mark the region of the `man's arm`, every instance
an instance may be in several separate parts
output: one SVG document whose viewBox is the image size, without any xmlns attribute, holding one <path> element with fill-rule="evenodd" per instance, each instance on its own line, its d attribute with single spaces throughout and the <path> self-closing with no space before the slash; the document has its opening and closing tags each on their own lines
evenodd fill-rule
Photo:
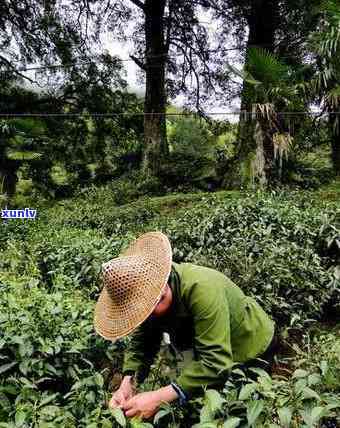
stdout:
<svg viewBox="0 0 340 428">
<path fill-rule="evenodd" d="M 124 375 L 138 373 L 138 381 L 142 382 L 148 374 L 151 364 L 160 346 L 162 336 L 162 332 L 154 326 L 148 325 L 142 325 L 134 333 L 127 351 L 124 357 L 123 371 Z M 155 414 L 162 402 L 170 402 L 178 398 L 178 395 L 172 386 L 170 385 L 154 391 L 140 393 L 131 397 L 127 400 L 122 400 L 120 404 L 127 417 L 139 416 L 143 418 L 149 418 Z M 123 378 L 130 382 L 129 375 Z"/>
<path fill-rule="evenodd" d="M 200 284 L 194 285 L 188 298 L 188 305 L 193 316 L 195 334 L 194 341 L 194 345 L 197 352 L 197 360 L 191 362 L 185 367 L 180 375 L 175 382 L 188 397 L 195 393 L 202 392 L 202 388 L 207 387 L 216 387 L 224 384 L 228 370 L 233 366 L 233 358 L 230 337 L 230 326 L 229 307 L 225 291 L 222 286 L 218 286 L 209 288 Z"/>
<path fill-rule="evenodd" d="M 159 351 L 162 337 L 162 331 L 154 324 L 147 320 L 137 328 L 131 336 L 131 340 L 124 355 L 123 369 L 122 371 L 124 375 L 129 375 L 136 374 L 138 382 L 142 382 L 147 376 L 154 359 L 158 351 Z"/>
<path fill-rule="evenodd" d="M 194 361 L 187 365 L 174 383 L 158 390 L 139 394 L 130 399 L 123 407 L 127 416 L 140 416 L 148 418 L 155 414 L 162 402 L 170 402 L 179 398 L 182 390 L 189 399 L 195 392 L 202 392 L 203 387 L 224 385 L 226 372 L 233 364 L 231 345 L 230 341 L 229 308 L 225 292 L 221 286 L 208 290 L 203 286 L 198 284 L 190 291 L 189 306 L 194 318 L 195 332 L 195 347 L 198 354 L 199 361 Z"/>
</svg>

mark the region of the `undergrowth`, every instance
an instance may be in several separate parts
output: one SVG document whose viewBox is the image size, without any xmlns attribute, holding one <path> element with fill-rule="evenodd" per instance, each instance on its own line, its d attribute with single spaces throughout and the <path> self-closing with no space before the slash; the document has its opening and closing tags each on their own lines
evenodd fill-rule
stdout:
<svg viewBox="0 0 340 428">
<path fill-rule="evenodd" d="M 0 226 L 0 427 L 70 427 L 154 426 L 240 427 L 330 427 L 338 422 L 340 374 L 339 325 L 340 238 L 340 211 L 336 200 L 322 201 L 317 193 L 286 192 L 249 195 L 231 192 L 168 195 L 163 197 L 144 198 L 119 207 L 105 192 L 91 194 L 39 208 L 37 221 L 10 220 Z M 106 407 L 114 373 L 118 373 L 126 340 L 113 344 L 97 336 L 93 329 L 93 307 L 101 286 L 100 277 L 101 263 L 117 256 L 137 235 L 150 230 L 161 230 L 170 237 L 174 261 L 196 263 L 216 268 L 232 278 L 246 293 L 256 298 L 278 323 L 282 341 L 287 349 L 279 357 L 273 378 L 260 371 L 256 380 L 240 368 L 233 370 L 223 391 L 207 391 L 205 396 L 192 401 L 188 407 L 165 406 L 151 422 L 127 421 L 118 409 L 113 415 Z M 143 385 L 144 390 L 167 382 L 159 365 L 173 364 L 160 356 L 152 371 L 154 378 Z M 335 331 L 329 331 L 329 325 L 335 325 Z"/>
</svg>

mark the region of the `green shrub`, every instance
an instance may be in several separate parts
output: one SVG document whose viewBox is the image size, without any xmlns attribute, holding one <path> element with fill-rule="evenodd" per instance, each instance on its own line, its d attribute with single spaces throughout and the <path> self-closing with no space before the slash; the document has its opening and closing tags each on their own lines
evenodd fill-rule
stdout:
<svg viewBox="0 0 340 428">
<path fill-rule="evenodd" d="M 0 353 L 1 359 L 0 374 L 0 423 L 12 419 L 19 419 L 27 424 L 54 418 L 65 423 L 65 419 L 76 420 L 98 408 L 98 403 L 104 399 L 104 371 L 107 377 L 107 367 L 111 367 L 113 355 L 118 356 L 120 348 L 96 335 L 93 328 L 93 304 L 83 297 L 81 293 L 74 291 L 70 293 L 60 292 L 50 293 L 43 289 L 39 289 L 33 281 L 28 284 L 17 283 L 11 286 L 1 283 L 0 316 Z"/>
<path fill-rule="evenodd" d="M 164 183 L 172 183 L 172 185 L 186 184 L 201 181 L 207 179 L 216 179 L 216 155 L 215 150 L 217 143 L 216 139 L 208 128 L 204 121 L 194 118 L 185 117 L 177 120 L 174 124 L 170 126 L 168 134 L 169 146 L 169 154 L 168 158 L 162 167 L 162 176 Z"/>
<path fill-rule="evenodd" d="M 0 266 L 4 270 L 37 277 L 48 287 L 80 287 L 89 291 L 92 297 L 97 290 L 101 263 L 119 254 L 120 250 L 139 234 L 148 230 L 162 230 L 169 235 L 173 248 L 174 259 L 179 262 L 192 262 L 216 268 L 232 278 L 244 291 L 258 299 L 280 324 L 289 325 L 294 314 L 294 322 L 311 318 L 321 319 L 333 307 L 333 315 L 339 314 L 339 212 L 330 207 L 322 213 L 307 194 L 303 199 L 299 193 L 295 195 L 282 193 L 277 195 L 256 195 L 242 199 L 220 199 L 215 196 L 204 196 L 189 210 L 184 209 L 176 215 L 169 216 L 164 206 L 148 197 L 123 207 L 100 206 L 101 199 L 96 199 L 95 205 L 77 199 L 72 207 L 70 203 L 47 210 L 37 222 L 17 224 L 9 222 L 8 229 L 15 237 L 9 240 L 10 232 L 4 232 L 2 240 L 3 251 L 0 260 Z M 20 243 L 15 240 L 22 232 L 26 238 Z"/>
<path fill-rule="evenodd" d="M 314 199 L 311 193 L 258 194 L 241 198 L 233 193 L 182 195 L 171 195 L 161 198 L 143 198 L 123 206 L 116 206 L 115 195 L 104 188 L 92 188 L 75 198 L 50 207 L 42 204 L 38 210 L 39 215 L 36 221 L 9 221 L 0 228 L 0 427 L 116 427 L 125 419 L 121 414 L 113 415 L 104 408 L 112 369 L 120 366 L 125 341 L 112 344 L 96 335 L 92 323 L 94 302 L 100 285 L 100 268 L 102 263 L 117 255 L 133 239 L 146 230 L 161 230 L 170 236 L 175 261 L 197 263 L 216 268 L 228 275 L 248 294 L 253 295 L 277 321 L 285 336 L 290 333 L 287 342 L 296 354 L 286 365 L 295 375 L 270 378 L 261 371 L 259 379 L 251 381 L 247 373 L 234 372 L 222 391 L 207 392 L 206 397 L 191 402 L 188 409 L 167 408 L 158 414 L 159 426 L 192 426 L 198 422 L 203 427 L 237 426 L 246 428 L 252 420 L 253 426 L 279 428 L 290 417 L 291 428 L 336 422 L 339 390 L 339 338 L 332 333 L 304 337 L 304 345 L 292 343 L 292 333 L 298 333 L 300 339 L 312 319 L 336 315 L 339 308 L 339 245 L 340 211 L 334 204 L 324 205 Z M 142 386 L 146 389 L 164 382 L 163 371 L 156 365 L 151 382 Z M 144 425 L 135 421 L 130 426 L 136 428 Z"/>
<path fill-rule="evenodd" d="M 255 196 L 233 203 L 229 202 L 216 208 L 208 207 L 187 213 L 166 228 L 173 244 L 175 260 L 182 262 L 192 262 L 216 268 L 232 278 L 244 291 L 258 299 L 280 324 L 289 325 L 292 315 L 296 319 L 321 318 L 324 313 L 325 306 L 335 293 L 338 297 L 339 279 L 334 270 L 330 269 L 331 259 L 320 252 L 320 246 L 325 239 L 322 230 L 324 217 L 310 205 L 300 208 L 295 201 L 280 197 L 259 198 Z M 309 202 L 300 200 L 301 205 Z M 208 203 L 203 198 L 202 205 Z"/>
<path fill-rule="evenodd" d="M 340 403 L 339 394 L 339 382 L 334 390 L 327 380 L 333 370 L 339 372 L 340 366 L 339 358 L 334 359 L 339 346 L 334 335 L 328 338 L 328 355 L 316 365 L 311 360 L 312 353 L 308 351 L 307 344 L 308 336 L 304 344 L 304 348 L 296 358 L 292 372 L 285 376 L 270 377 L 266 372 L 257 368 L 243 370 L 239 368 L 233 369 L 222 393 L 212 390 L 207 390 L 204 398 L 198 400 L 201 408 L 196 410 L 196 415 L 199 411 L 199 423 L 192 426 L 196 428 L 210 427 L 261 427 L 272 428 L 289 427 L 293 428 L 304 427 L 309 428 L 323 426 L 337 427 L 340 421 L 339 414 Z M 320 347 L 325 341 L 316 342 L 311 351 L 320 358 Z M 257 379 L 252 381 L 255 372 Z"/>
<path fill-rule="evenodd" d="M 7 249 L 1 253 L 0 266 L 5 271 L 18 275 L 24 275 L 38 279 L 48 290 L 56 289 L 65 290 L 81 289 L 92 298 L 99 289 L 101 264 L 119 255 L 122 245 L 127 245 L 128 236 L 124 239 L 115 237 L 107 238 L 91 230 L 68 229 L 56 230 L 43 229 L 36 233 L 27 241 L 16 243 L 12 240 L 7 241 Z"/>
</svg>

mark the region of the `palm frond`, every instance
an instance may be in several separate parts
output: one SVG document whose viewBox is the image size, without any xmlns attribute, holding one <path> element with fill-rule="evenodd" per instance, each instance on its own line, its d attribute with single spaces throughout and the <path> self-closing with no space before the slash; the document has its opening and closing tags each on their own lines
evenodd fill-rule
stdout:
<svg viewBox="0 0 340 428">
<path fill-rule="evenodd" d="M 288 107 L 293 103 L 295 98 L 298 94 L 298 90 L 296 86 L 294 85 L 290 86 L 284 85 L 283 86 L 279 85 L 280 86 L 274 86 L 269 88 L 267 92 L 268 98 L 272 100 L 276 100 L 281 102 L 279 103 L 282 104 L 282 103 L 287 107 Z"/>
<path fill-rule="evenodd" d="M 325 97 L 325 100 L 328 105 L 333 112 L 334 117 L 333 124 L 333 132 L 338 134 L 339 130 L 339 116 L 338 112 L 340 111 L 340 85 L 337 85 L 329 91 L 327 93 Z"/>
<path fill-rule="evenodd" d="M 330 105 L 333 110 L 338 110 L 340 107 L 340 85 L 335 86 L 335 87 L 328 91 L 325 97 L 325 101 L 326 101 L 328 105 Z"/>
<path fill-rule="evenodd" d="M 324 12 L 324 14 L 326 18 L 330 23 L 335 24 L 340 21 L 340 13 L 339 4 L 338 0 L 326 0 L 322 3 L 321 7 Z"/>
<path fill-rule="evenodd" d="M 292 147 L 293 143 L 293 137 L 288 133 L 276 133 L 273 135 L 274 155 L 274 159 L 279 159 L 280 163 L 285 155 L 286 161 L 288 158 L 288 154 Z"/>
<path fill-rule="evenodd" d="M 9 137 L 17 135 L 23 135 L 27 136 L 36 137 L 43 135 L 45 133 L 46 129 L 45 125 L 37 118 L 15 118 L 13 119 L 0 120 L 0 134 Z"/>
<path fill-rule="evenodd" d="M 13 126 L 18 133 L 27 134 L 31 135 L 32 136 L 39 136 L 45 133 L 45 129 L 46 129 L 45 125 L 39 120 L 40 119 L 27 117 L 28 118 L 20 118 L 10 119 L 9 123 Z"/>
<path fill-rule="evenodd" d="M 244 81 L 250 84 L 255 86 L 257 85 L 261 85 L 262 82 L 259 81 L 253 78 L 253 77 L 248 71 L 244 70 L 240 70 L 228 63 L 227 62 L 226 66 L 230 72 L 231 72 L 242 79 Z"/>
<path fill-rule="evenodd" d="M 323 6 L 324 14 L 324 19 L 322 27 L 322 31 L 314 32 L 311 37 L 311 44 L 314 49 L 313 50 L 319 55 L 330 60 L 334 59 L 334 56 L 340 48 L 340 17 L 339 6 L 336 1 L 329 0 L 324 2 Z"/>
<path fill-rule="evenodd" d="M 276 55 L 265 50 L 261 48 L 250 48 L 248 52 L 248 56 L 247 69 L 249 73 L 253 76 L 255 80 L 261 81 L 265 85 L 282 83 L 283 80 L 287 82 L 290 72 L 290 68 L 279 59 Z"/>
<path fill-rule="evenodd" d="M 270 103 L 256 103 L 252 104 L 252 118 L 254 119 L 258 117 L 259 116 L 263 119 L 267 120 L 270 125 L 272 126 L 276 117 L 276 110 L 274 104 Z"/>
<path fill-rule="evenodd" d="M 23 161 L 34 160 L 41 158 L 42 154 L 37 152 L 27 151 L 20 151 L 9 149 L 7 149 L 6 154 L 8 159 L 15 160 L 19 160 Z"/>
</svg>

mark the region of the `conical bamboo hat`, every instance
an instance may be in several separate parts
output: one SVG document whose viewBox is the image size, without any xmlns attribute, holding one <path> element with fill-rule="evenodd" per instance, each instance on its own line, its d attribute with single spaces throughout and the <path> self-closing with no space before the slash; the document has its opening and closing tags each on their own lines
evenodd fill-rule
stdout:
<svg viewBox="0 0 340 428">
<path fill-rule="evenodd" d="M 94 326 L 97 333 L 106 339 L 113 341 L 128 334 L 149 317 L 157 304 L 164 288 L 167 283 L 171 269 L 172 257 L 171 245 L 166 235 L 160 232 L 148 232 L 139 237 L 118 257 L 103 264 L 102 270 L 103 288 L 96 304 L 94 318 Z"/>
</svg>

